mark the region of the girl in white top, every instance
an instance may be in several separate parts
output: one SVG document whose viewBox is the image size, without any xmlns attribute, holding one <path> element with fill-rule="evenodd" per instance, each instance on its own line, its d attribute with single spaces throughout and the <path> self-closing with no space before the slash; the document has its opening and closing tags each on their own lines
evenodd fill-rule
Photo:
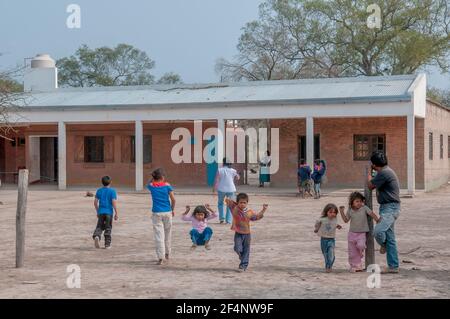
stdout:
<svg viewBox="0 0 450 319">
<path fill-rule="evenodd" d="M 225 222 L 228 224 L 232 224 L 232 215 L 230 209 L 227 207 L 226 217 L 224 211 L 224 199 L 227 198 L 234 199 L 236 190 L 235 181 L 240 179 L 240 177 L 236 170 L 231 167 L 231 163 L 228 162 L 226 158 L 223 161 L 223 167 L 219 168 L 215 180 L 213 192 L 218 191 L 218 201 L 219 219 L 221 224 Z"/>
</svg>

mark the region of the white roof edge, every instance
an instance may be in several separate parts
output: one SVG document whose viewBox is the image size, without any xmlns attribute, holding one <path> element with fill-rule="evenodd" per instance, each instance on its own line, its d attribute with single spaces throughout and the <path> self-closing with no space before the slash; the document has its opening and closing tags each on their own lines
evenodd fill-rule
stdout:
<svg viewBox="0 0 450 319">
<path fill-rule="evenodd" d="M 410 94 L 412 94 L 417 87 L 422 81 L 424 79 L 426 79 L 426 73 L 421 73 L 417 74 L 414 80 L 410 86 L 407 91 Z"/>
<path fill-rule="evenodd" d="M 245 82 L 229 82 L 207 83 L 180 84 L 162 85 L 155 84 L 151 85 L 123 86 L 82 87 L 61 87 L 50 91 L 42 92 L 33 92 L 38 94 L 41 93 L 72 92 L 85 91 L 124 91 L 145 90 L 168 91 L 185 89 L 190 90 L 214 88 L 235 87 L 252 87 L 274 85 L 289 85 L 327 83 L 340 83 L 367 82 L 393 80 L 410 80 L 414 83 L 418 78 L 425 74 L 410 74 L 408 75 L 376 76 L 339 77 L 333 78 L 312 78 L 304 79 L 282 80 L 247 81 Z"/>
</svg>

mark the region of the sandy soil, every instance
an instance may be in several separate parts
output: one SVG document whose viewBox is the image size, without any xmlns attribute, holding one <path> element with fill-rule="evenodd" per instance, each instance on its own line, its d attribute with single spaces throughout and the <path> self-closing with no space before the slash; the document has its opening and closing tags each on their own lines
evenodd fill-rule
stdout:
<svg viewBox="0 0 450 319">
<path fill-rule="evenodd" d="M 228 227 L 211 222 L 214 232 L 211 252 L 200 249 L 191 253 L 188 233 L 190 225 L 179 220 L 185 204 L 195 205 L 207 202 L 216 205 L 214 196 L 177 196 L 179 214 L 175 219 L 173 231 L 173 257 L 169 265 L 156 266 L 148 196 L 140 194 L 119 194 L 121 219 L 113 226 L 113 246 L 111 250 L 95 250 L 91 237 L 96 221 L 91 198 L 85 198 L 83 192 L 30 191 L 27 216 L 27 231 L 25 268 L 18 270 L 14 268 L 16 191 L 0 190 L 0 264 L 0 298 L 240 298 L 450 298 L 450 188 L 444 188 L 432 193 L 423 194 L 412 199 L 404 199 L 402 215 L 397 225 L 397 232 L 401 261 L 401 273 L 397 275 L 381 275 L 381 289 L 369 289 L 366 285 L 367 273 L 352 274 L 347 271 L 347 225 L 338 233 L 336 252 L 335 274 L 325 274 L 318 239 L 312 231 L 314 221 L 326 203 L 346 204 L 346 197 L 330 197 L 317 200 L 270 196 L 252 196 L 249 204 L 258 210 L 265 201 L 271 205 L 265 219 L 254 223 L 250 270 L 245 273 L 237 273 L 238 260 L 233 250 L 233 233 Z M 81 289 L 68 289 L 66 266 L 77 263 L 81 268 Z M 384 256 L 377 254 L 377 262 L 384 266 Z"/>
</svg>

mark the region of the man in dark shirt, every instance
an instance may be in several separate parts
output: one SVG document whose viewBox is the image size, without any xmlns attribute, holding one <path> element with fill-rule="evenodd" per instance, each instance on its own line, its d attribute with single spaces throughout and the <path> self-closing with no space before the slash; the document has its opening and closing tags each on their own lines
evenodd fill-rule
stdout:
<svg viewBox="0 0 450 319">
<path fill-rule="evenodd" d="M 388 165 L 388 160 L 384 153 L 380 152 L 374 152 L 371 158 L 372 169 L 376 171 L 376 177 L 373 177 L 371 172 L 368 177 L 368 185 L 371 190 L 377 189 L 377 200 L 380 205 L 380 215 L 381 219 L 374 229 L 374 236 L 380 247 L 380 253 L 386 254 L 388 268 L 384 272 L 391 273 L 398 273 L 399 266 L 397 245 L 395 236 L 394 225 L 400 213 L 400 196 L 399 181 L 397 175 Z"/>
</svg>

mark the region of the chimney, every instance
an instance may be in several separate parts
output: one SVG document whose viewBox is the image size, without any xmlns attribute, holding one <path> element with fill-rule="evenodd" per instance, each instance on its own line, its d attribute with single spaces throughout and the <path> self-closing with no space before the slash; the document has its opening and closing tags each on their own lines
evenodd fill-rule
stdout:
<svg viewBox="0 0 450 319">
<path fill-rule="evenodd" d="M 55 61 L 47 54 L 39 54 L 31 60 L 31 68 L 27 68 L 25 72 L 24 79 L 24 91 L 28 92 L 33 91 L 41 92 L 50 91 L 54 90 L 58 88 L 57 69 L 55 65 Z"/>
</svg>

